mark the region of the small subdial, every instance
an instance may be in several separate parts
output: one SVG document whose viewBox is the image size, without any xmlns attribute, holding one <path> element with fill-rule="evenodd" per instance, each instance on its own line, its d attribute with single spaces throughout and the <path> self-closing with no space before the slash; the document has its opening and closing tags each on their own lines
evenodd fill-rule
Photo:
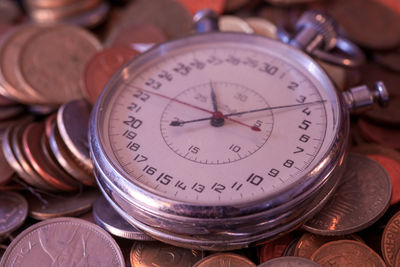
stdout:
<svg viewBox="0 0 400 267">
<path fill-rule="evenodd" d="M 254 112 L 246 112 L 253 110 L 269 107 L 267 101 L 256 91 L 239 84 L 215 81 L 198 85 L 185 90 L 176 97 L 176 101 L 170 101 L 162 113 L 160 127 L 164 140 L 171 150 L 180 156 L 191 161 L 204 164 L 224 164 L 234 162 L 246 158 L 254 153 L 264 145 L 270 136 L 273 128 L 273 113 L 269 110 Z M 194 109 L 179 102 L 190 103 L 203 109 Z"/>
</svg>

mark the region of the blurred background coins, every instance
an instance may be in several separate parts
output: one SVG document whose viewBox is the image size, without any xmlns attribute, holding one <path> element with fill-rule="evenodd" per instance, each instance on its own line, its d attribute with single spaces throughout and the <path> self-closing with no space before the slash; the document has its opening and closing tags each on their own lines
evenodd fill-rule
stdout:
<svg viewBox="0 0 400 267">
<path fill-rule="evenodd" d="M 162 266 L 165 267 L 182 267 L 191 266 L 203 258 L 203 252 L 189 249 L 176 247 L 162 243 L 158 242 L 135 242 L 131 249 L 130 255 L 130 259 L 132 267 Z"/>
<path fill-rule="evenodd" d="M 110 233 L 116 236 L 128 239 L 146 241 L 154 241 L 154 239 L 147 235 L 137 228 L 133 226 L 123 219 L 112 207 L 104 197 L 99 197 L 95 202 L 93 206 L 93 213 L 94 219 L 98 225 Z"/>
<path fill-rule="evenodd" d="M 379 219 L 384 213 L 388 207 L 391 197 L 392 188 L 391 181 L 387 173 L 380 164 L 362 155 L 353 153 L 349 153 L 347 160 L 347 166 L 341 182 L 334 196 L 322 210 L 310 220 L 305 223 L 303 227 L 308 231 L 316 234 L 325 235 L 342 235 L 354 233 L 363 229 L 371 225 Z"/>
<path fill-rule="evenodd" d="M 321 267 L 321 265 L 313 261 L 304 258 L 291 256 L 285 256 L 287 257 L 282 257 L 270 260 L 261 264 L 262 265 L 258 265 L 258 267 Z"/>
<path fill-rule="evenodd" d="M 80 219 L 72 218 L 59 218 L 55 219 L 50 219 L 36 224 L 23 231 L 8 247 L 0 262 L 1 266 L 14 266 L 17 264 L 22 267 L 35 266 L 96 266 L 100 267 L 121 266 L 125 266 L 123 256 L 120 249 L 117 244 L 108 233 L 98 226 Z"/>
<path fill-rule="evenodd" d="M 326 244 L 321 247 L 312 255 L 311 259 L 325 267 L 334 266 L 369 266 L 384 267 L 386 266 L 384 262 L 379 255 L 372 250 L 372 249 L 360 242 L 349 240 L 343 240 L 337 241 L 330 242 Z"/>
<path fill-rule="evenodd" d="M 22 225 L 25 220 L 27 216 L 28 210 L 28 204 L 24 197 L 17 193 L 10 191 L 6 192 L 2 191 L 0 193 L 0 237 L 5 235 L 13 231 Z"/>
</svg>

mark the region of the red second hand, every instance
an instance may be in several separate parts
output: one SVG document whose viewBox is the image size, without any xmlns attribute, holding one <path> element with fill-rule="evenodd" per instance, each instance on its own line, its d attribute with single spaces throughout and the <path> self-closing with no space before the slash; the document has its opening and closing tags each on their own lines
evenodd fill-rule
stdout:
<svg viewBox="0 0 400 267">
<path fill-rule="evenodd" d="M 221 114 L 223 119 L 225 119 L 241 125 L 249 128 L 254 131 L 261 131 L 260 127 L 255 126 L 251 126 L 249 125 L 234 119 L 225 116 L 220 112 L 214 112 L 195 105 L 185 102 L 182 101 L 175 98 L 172 98 L 168 96 L 155 92 L 132 85 L 125 83 L 124 84 L 126 85 L 150 94 L 158 96 L 169 100 L 172 101 L 188 106 L 195 109 L 203 111 L 210 114 L 215 118 L 221 118 Z"/>
</svg>

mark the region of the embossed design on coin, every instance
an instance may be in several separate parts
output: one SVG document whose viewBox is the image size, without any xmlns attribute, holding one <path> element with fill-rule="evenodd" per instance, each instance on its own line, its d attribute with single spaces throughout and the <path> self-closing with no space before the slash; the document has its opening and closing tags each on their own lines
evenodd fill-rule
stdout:
<svg viewBox="0 0 400 267">
<path fill-rule="evenodd" d="M 347 167 L 343 176 L 343 180 L 332 199 L 322 210 L 321 212 L 305 223 L 304 228 L 310 232 L 323 235 L 339 235 L 350 234 L 361 230 L 371 225 L 381 217 L 388 207 L 391 197 L 392 188 L 390 178 L 382 166 L 378 163 L 362 155 L 350 153 L 347 160 Z"/>
<path fill-rule="evenodd" d="M 260 265 L 257 266 L 259 267 L 321 267 L 321 265 L 311 260 L 300 257 L 290 256 L 285 256 L 287 257 L 282 257 L 270 260 Z"/>
<path fill-rule="evenodd" d="M 2 191 L 0 194 L 0 236 L 4 235 L 11 232 L 16 229 L 23 224 L 27 216 L 28 212 L 28 204 L 24 197 L 17 193 L 9 191 Z"/>
<path fill-rule="evenodd" d="M 203 258 L 203 252 L 200 251 L 177 247 L 158 242 L 136 242 L 132 247 L 130 254 L 131 263 L 133 267 L 161 266 L 166 267 L 182 267 L 193 266 L 193 264 Z"/>
<path fill-rule="evenodd" d="M 324 245 L 320 248 L 312 255 L 311 260 L 315 261 L 325 267 L 336 266 L 367 266 L 384 267 L 386 266 L 384 262 L 377 253 L 376 253 L 370 248 L 364 244 L 360 242 L 349 240 L 343 240 L 337 241 L 330 242 Z"/>
<path fill-rule="evenodd" d="M 219 254 L 214 254 L 207 257 L 203 259 L 196 263 L 193 267 L 224 267 L 228 266 L 233 267 L 255 267 L 256 265 L 245 257 L 236 254 L 230 253 L 217 253 Z"/>
<path fill-rule="evenodd" d="M 383 257 L 388 266 L 393 266 L 396 254 L 400 249 L 400 212 L 398 212 L 390 219 L 385 228 L 382 236 L 381 247 Z"/>
<path fill-rule="evenodd" d="M 3 266 L 19 266 L 23 267 L 34 266 L 61 266 L 65 267 L 82 266 L 111 267 L 125 266 L 123 256 L 121 251 L 117 244 L 106 231 L 96 225 L 80 219 L 72 218 L 58 218 L 44 221 L 36 224 L 30 227 L 17 236 L 8 247 L 0 263 Z"/>
</svg>

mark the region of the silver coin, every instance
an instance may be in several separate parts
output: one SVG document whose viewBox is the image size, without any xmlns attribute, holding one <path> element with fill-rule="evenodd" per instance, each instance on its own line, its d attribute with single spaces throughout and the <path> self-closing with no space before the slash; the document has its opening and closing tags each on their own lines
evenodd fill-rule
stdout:
<svg viewBox="0 0 400 267">
<path fill-rule="evenodd" d="M 24 197 L 17 193 L 9 191 L 3 191 L 0 195 L 0 236 L 4 235 L 13 231 L 20 227 L 26 219 L 28 211 L 28 204 Z"/>
<path fill-rule="evenodd" d="M 18 266 L 22 267 L 41 266 L 61 266 L 65 267 L 74 266 L 119 267 L 117 266 L 125 267 L 125 262 L 121 250 L 117 244 L 108 233 L 98 226 L 81 219 L 73 218 L 59 218 L 55 219 L 50 219 L 36 224 L 26 229 L 15 238 L 8 247 L 0 262 L 0 266 Z"/>
<path fill-rule="evenodd" d="M 270 260 L 265 262 L 260 265 L 256 266 L 259 267 L 309 267 L 322 267 L 321 265 L 315 262 L 305 258 L 292 256 L 287 256 L 285 257 L 281 257 Z"/>
<path fill-rule="evenodd" d="M 349 153 L 347 161 L 347 166 L 344 173 L 342 182 L 331 200 L 318 214 L 304 224 L 303 228 L 308 231 L 316 234 L 325 235 L 344 235 L 354 233 L 370 226 L 380 218 L 388 208 L 391 197 L 392 187 L 390 178 L 384 168 L 377 162 L 359 154 Z"/>
<path fill-rule="evenodd" d="M 29 216 L 35 219 L 39 220 L 43 220 L 60 217 L 73 216 L 78 216 L 83 214 L 89 211 L 92 207 L 94 202 L 98 199 L 101 194 L 97 189 L 87 189 L 75 195 L 63 196 L 54 196 L 42 195 L 40 199 L 35 196 L 31 194 L 27 194 L 27 199 L 29 203 Z"/>
<path fill-rule="evenodd" d="M 127 239 L 147 241 L 155 240 L 144 233 L 140 230 L 130 224 L 119 215 L 112 207 L 104 197 L 99 197 L 96 201 L 93 206 L 93 216 L 97 224 L 103 228 L 107 231 L 116 236 L 122 237 Z"/>
<path fill-rule="evenodd" d="M 82 100 L 75 100 L 62 105 L 59 109 L 57 113 L 57 125 L 60 135 L 70 151 L 87 169 L 92 170 L 93 168 L 93 164 L 90 158 L 88 140 L 88 128 L 90 112 L 90 108 L 86 101 Z"/>
</svg>

